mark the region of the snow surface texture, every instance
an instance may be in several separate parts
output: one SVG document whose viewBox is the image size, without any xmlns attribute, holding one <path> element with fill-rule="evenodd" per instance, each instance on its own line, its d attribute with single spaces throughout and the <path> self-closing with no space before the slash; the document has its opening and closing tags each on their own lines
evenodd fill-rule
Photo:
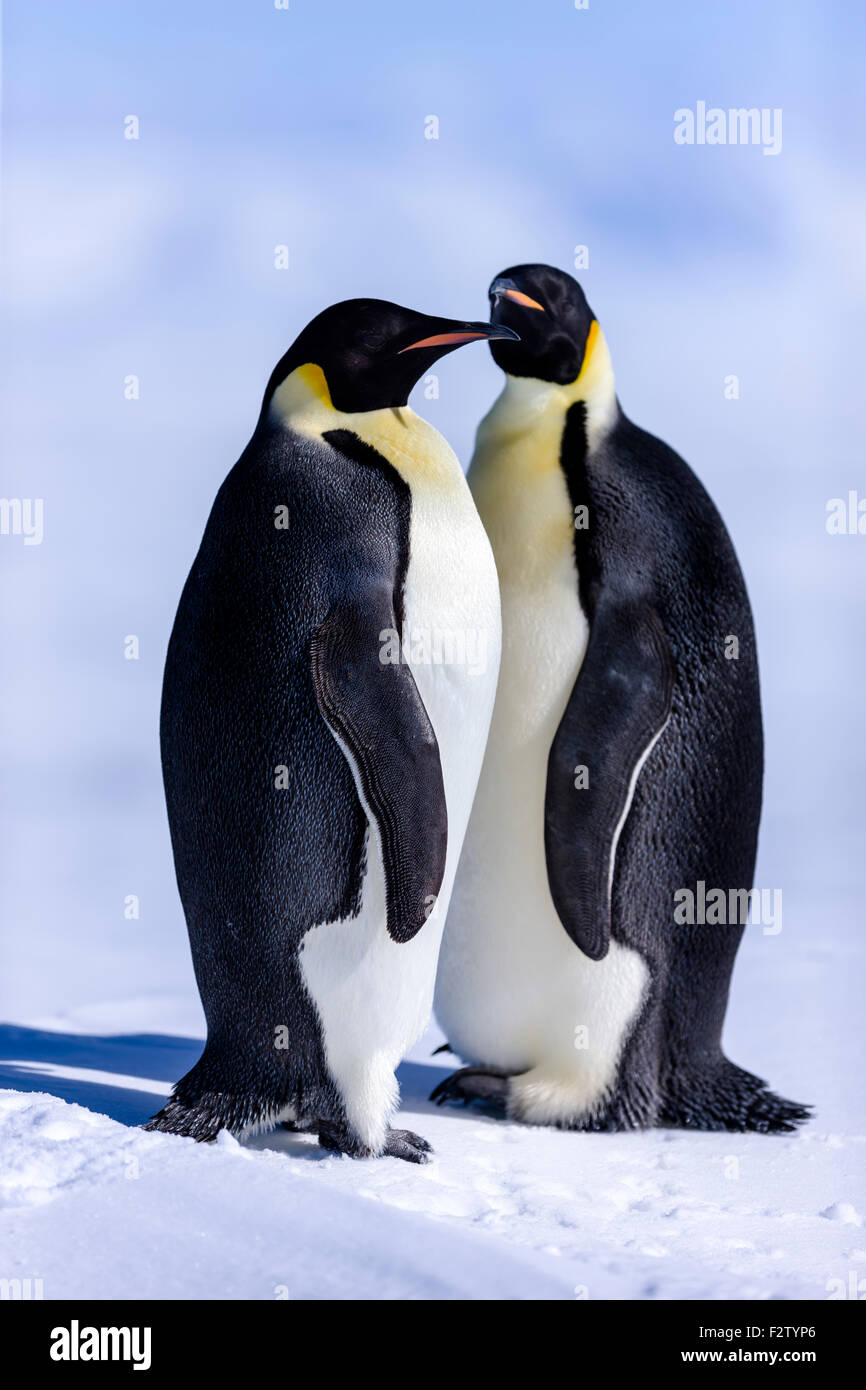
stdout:
<svg viewBox="0 0 866 1390">
<path fill-rule="evenodd" d="M 118 1015 L 175 1019 L 173 1034 L 111 1032 L 112 1007 L 84 1010 L 47 1026 L 7 1026 L 0 1030 L 0 1082 L 17 1089 L 0 1091 L 0 1273 L 4 1278 L 41 1279 L 44 1298 L 383 1299 L 827 1298 L 866 1280 L 863 1174 L 866 1137 L 832 1130 L 856 1066 L 853 1052 L 831 1034 L 804 1047 L 793 1026 L 764 1039 L 758 1009 L 750 1009 L 754 1046 L 736 1051 L 736 1059 L 765 1070 L 782 1092 L 817 1102 L 820 1117 L 795 1137 L 697 1134 L 665 1130 L 623 1135 L 581 1135 L 504 1123 L 467 1109 L 436 1109 L 426 1098 L 454 1061 L 446 1054 L 430 1059 L 442 1035 L 432 1028 L 400 1070 L 402 1105 L 399 1122 L 431 1140 L 436 1156 L 425 1168 L 385 1159 L 364 1162 L 327 1154 L 309 1137 L 277 1131 L 240 1144 L 224 1132 L 214 1146 L 138 1129 L 198 1055 L 197 1018 L 188 1001 L 164 999 L 123 1005 Z M 747 940 L 748 967 L 761 987 L 760 946 Z M 819 958 L 806 963 L 819 987 L 834 974 Z"/>
</svg>

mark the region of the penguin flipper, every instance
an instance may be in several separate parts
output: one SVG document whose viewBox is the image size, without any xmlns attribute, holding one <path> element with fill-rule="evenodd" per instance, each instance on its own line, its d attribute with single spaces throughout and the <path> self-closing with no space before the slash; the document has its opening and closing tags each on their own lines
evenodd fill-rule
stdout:
<svg viewBox="0 0 866 1390">
<path fill-rule="evenodd" d="M 606 956 L 610 942 L 613 868 L 617 842 L 642 764 L 670 716 L 674 676 L 673 663 L 661 619 L 649 600 L 602 596 L 592 616 L 586 654 L 549 753 L 545 802 L 545 854 L 551 896 L 565 930 L 584 954 L 596 961 Z"/>
<path fill-rule="evenodd" d="M 447 812 L 443 777 L 436 735 L 408 664 L 401 657 L 395 662 L 381 660 L 381 633 L 399 630 L 394 611 L 361 602 L 335 606 L 316 630 L 311 643 L 312 671 L 316 697 L 323 718 L 354 761 L 365 803 L 379 828 L 384 862 L 388 931 L 393 941 L 411 941 L 431 914 L 443 880 L 447 845 Z"/>
</svg>

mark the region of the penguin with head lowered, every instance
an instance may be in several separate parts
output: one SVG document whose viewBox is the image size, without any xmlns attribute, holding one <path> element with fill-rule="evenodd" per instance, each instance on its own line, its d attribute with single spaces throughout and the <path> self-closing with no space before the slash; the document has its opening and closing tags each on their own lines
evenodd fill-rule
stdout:
<svg viewBox="0 0 866 1390">
<path fill-rule="evenodd" d="M 220 489 L 181 598 L 167 653 L 160 723 L 163 772 L 175 864 L 208 1031 L 202 1056 L 147 1127 L 210 1141 L 223 1126 L 234 1133 L 278 1123 L 317 1133 L 322 1146 L 357 1156 L 391 1155 L 420 1163 L 429 1147 L 421 1137 L 389 1126 L 398 1096 L 394 1068 L 423 1029 L 430 1011 L 441 932 L 491 717 L 499 660 L 500 626 L 496 565 L 458 461 L 442 437 L 406 405 L 412 386 L 442 355 L 471 340 L 515 337 L 507 326 L 440 319 L 371 298 L 336 304 L 311 321 L 271 374 L 255 434 Z"/>
<path fill-rule="evenodd" d="M 788 1131 L 808 1113 L 726 1059 L 720 1044 L 731 973 L 746 915 L 723 924 L 678 921 L 678 891 L 716 888 L 741 905 L 752 885 L 762 790 L 762 729 L 754 633 L 745 584 L 727 531 L 701 483 L 674 450 L 631 423 L 619 408 L 607 343 L 579 285 L 569 275 L 541 264 L 507 269 L 490 287 L 493 320 L 517 331 L 520 343 L 494 343 L 491 352 L 506 375 L 505 389 L 480 427 L 468 479 L 496 557 L 502 601 L 503 655 L 491 732 L 440 955 L 435 1008 L 452 1050 L 472 1064 L 437 1087 L 434 1100 L 485 1101 L 517 1120 L 585 1130 L 620 1130 L 661 1124 L 713 1130 Z M 729 635 L 738 641 L 738 659 L 727 659 Z"/>
</svg>

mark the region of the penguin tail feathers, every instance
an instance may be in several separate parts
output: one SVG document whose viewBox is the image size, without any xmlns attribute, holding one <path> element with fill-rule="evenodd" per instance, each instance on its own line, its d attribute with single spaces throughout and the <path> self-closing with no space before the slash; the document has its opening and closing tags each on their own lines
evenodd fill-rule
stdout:
<svg viewBox="0 0 866 1390">
<path fill-rule="evenodd" d="M 235 1092 L 214 1090 L 208 1085 L 207 1073 L 209 1069 L 206 1052 L 198 1063 L 177 1083 L 167 1104 L 142 1127 L 149 1131 L 160 1131 L 192 1138 L 199 1142 L 212 1142 L 223 1128 L 234 1134 L 247 1130 L 267 1127 L 280 1108 L 273 1100 L 244 1089 Z"/>
<path fill-rule="evenodd" d="M 667 1089 L 658 1123 L 684 1128 L 717 1131 L 775 1133 L 791 1133 L 801 1123 L 811 1118 L 811 1107 L 780 1097 L 770 1090 L 764 1081 L 723 1058 L 718 1068 L 696 1076 L 681 1075 Z"/>
<path fill-rule="evenodd" d="M 165 1107 L 144 1124 L 143 1128 L 148 1131 L 160 1131 L 193 1138 L 199 1142 L 210 1142 L 216 1138 L 221 1129 L 233 1127 L 223 1116 L 220 1106 L 207 1104 L 205 1098 L 192 1105 L 187 1105 L 172 1097 Z M 217 1102 L 222 1097 L 213 1097 Z"/>
</svg>

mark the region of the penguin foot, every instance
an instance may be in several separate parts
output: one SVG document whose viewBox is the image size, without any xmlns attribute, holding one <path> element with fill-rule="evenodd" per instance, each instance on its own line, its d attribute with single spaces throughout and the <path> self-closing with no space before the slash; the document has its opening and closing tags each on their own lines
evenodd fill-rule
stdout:
<svg viewBox="0 0 866 1390">
<path fill-rule="evenodd" d="M 497 1068 L 467 1067 L 454 1073 L 434 1089 L 429 1098 L 440 1106 L 449 1101 L 462 1101 L 465 1105 L 477 1101 L 499 1116 L 504 1117 L 506 1113 L 509 1074 Z"/>
<path fill-rule="evenodd" d="M 382 1150 L 378 1153 L 361 1145 L 345 1130 L 324 1123 L 319 1126 L 318 1137 L 320 1146 L 332 1152 L 341 1152 L 355 1158 L 391 1156 L 415 1163 L 427 1163 L 432 1152 L 431 1145 L 422 1137 L 408 1130 L 388 1129 Z"/>
<path fill-rule="evenodd" d="M 426 1163 L 430 1161 L 429 1157 L 432 1152 L 431 1145 L 422 1137 L 409 1130 L 390 1129 L 386 1138 L 383 1154 L 415 1163 Z"/>
</svg>

